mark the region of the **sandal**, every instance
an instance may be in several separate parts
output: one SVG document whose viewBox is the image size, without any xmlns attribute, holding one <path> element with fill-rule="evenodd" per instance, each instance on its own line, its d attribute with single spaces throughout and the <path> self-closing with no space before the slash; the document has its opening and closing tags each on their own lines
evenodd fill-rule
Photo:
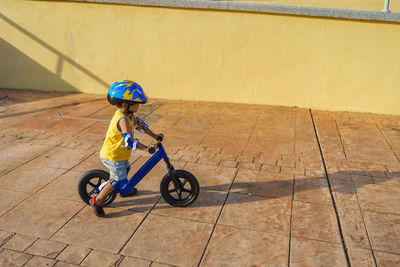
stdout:
<svg viewBox="0 0 400 267">
<path fill-rule="evenodd" d="M 133 191 L 126 194 L 121 194 L 120 192 L 120 196 L 123 197 L 130 197 L 136 195 L 138 192 L 139 191 L 135 188 L 134 188 L 131 190 Z"/>
<path fill-rule="evenodd" d="M 92 207 L 94 212 L 97 217 L 105 217 L 105 213 L 101 204 L 97 204 L 95 200 L 95 197 L 92 197 L 89 202 Z"/>
</svg>

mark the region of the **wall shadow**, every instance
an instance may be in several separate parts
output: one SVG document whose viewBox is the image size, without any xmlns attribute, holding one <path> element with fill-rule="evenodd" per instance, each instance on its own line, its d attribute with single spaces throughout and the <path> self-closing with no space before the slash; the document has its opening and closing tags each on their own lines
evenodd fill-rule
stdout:
<svg viewBox="0 0 400 267">
<path fill-rule="evenodd" d="M 35 43 L 46 49 L 47 52 L 55 56 L 57 60 L 57 65 L 54 73 L 49 71 L 33 60 L 27 55 L 3 39 L 0 40 L 1 63 L 0 70 L 0 80 L 5 80 L 18 81 L 13 84 L 30 84 L 19 89 L 27 89 L 44 90 L 40 87 L 45 80 L 47 88 L 54 88 L 55 91 L 74 92 L 80 92 L 80 90 L 62 79 L 63 66 L 67 63 L 72 65 L 83 74 L 98 83 L 105 88 L 109 88 L 110 84 L 105 81 L 64 54 L 36 36 L 10 19 L 2 13 L 0 13 L 0 19 L 27 37 Z M 7 69 L 7 73 L 20 73 L 27 73 L 30 75 L 15 75 L 11 77 L 5 77 L 4 69 Z M 36 79 L 31 77 L 38 77 Z"/>
<path fill-rule="evenodd" d="M 28 89 L 33 89 L 40 90 L 36 82 L 32 77 L 36 77 L 46 83 L 46 86 L 62 91 L 67 92 L 79 92 L 79 90 L 39 64 L 33 60 L 21 51 L 17 49 L 5 40 L 0 37 L 0 49 L 2 56 L 2 68 L 7 68 L 7 72 L 16 73 L 16 75 L 9 76 L 5 77 L 6 73 L 0 72 L 0 80 L 7 81 L 6 84 L 31 84 L 32 87 Z M 17 73 L 26 73 L 26 76 L 22 75 L 17 75 Z"/>
</svg>

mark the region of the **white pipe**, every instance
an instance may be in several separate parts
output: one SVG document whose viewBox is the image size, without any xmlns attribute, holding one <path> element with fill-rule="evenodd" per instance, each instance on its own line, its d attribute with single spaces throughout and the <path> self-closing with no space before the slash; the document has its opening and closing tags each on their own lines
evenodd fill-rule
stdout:
<svg viewBox="0 0 400 267">
<path fill-rule="evenodd" d="M 385 12 L 390 12 L 389 7 L 390 0 L 385 0 L 385 3 L 384 10 L 381 11 Z"/>
</svg>

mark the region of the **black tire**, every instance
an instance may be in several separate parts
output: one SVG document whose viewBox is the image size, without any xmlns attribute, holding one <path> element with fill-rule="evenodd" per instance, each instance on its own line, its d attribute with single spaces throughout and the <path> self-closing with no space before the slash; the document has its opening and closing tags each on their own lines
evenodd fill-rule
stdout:
<svg viewBox="0 0 400 267">
<path fill-rule="evenodd" d="M 178 193 L 171 178 L 170 174 L 165 175 L 161 182 L 160 187 L 160 191 L 163 198 L 166 202 L 173 206 L 178 207 L 185 207 L 190 205 L 195 202 L 198 196 L 200 191 L 200 187 L 198 182 L 194 175 L 187 171 L 183 170 L 174 170 L 173 172 L 175 176 L 180 182 L 183 186 L 183 189 L 180 195 Z"/>
<path fill-rule="evenodd" d="M 95 195 L 93 191 L 94 188 L 98 188 L 102 183 L 109 180 L 109 173 L 103 170 L 91 170 L 82 175 L 79 181 L 78 186 L 78 191 L 81 198 L 85 203 L 89 205 L 89 200 Z M 103 201 L 103 205 L 106 206 L 112 203 L 116 197 L 116 193 L 112 193 L 106 197 Z"/>
</svg>

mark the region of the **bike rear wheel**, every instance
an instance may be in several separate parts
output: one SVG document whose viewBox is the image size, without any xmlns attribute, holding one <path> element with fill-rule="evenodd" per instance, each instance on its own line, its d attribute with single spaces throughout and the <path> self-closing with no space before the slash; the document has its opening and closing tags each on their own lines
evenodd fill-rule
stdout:
<svg viewBox="0 0 400 267">
<path fill-rule="evenodd" d="M 83 174 L 80 179 L 78 185 L 78 191 L 81 198 L 85 203 L 89 205 L 89 202 L 92 197 L 96 195 L 96 189 L 98 189 L 102 183 L 109 180 L 109 173 L 103 170 L 92 170 Z M 106 206 L 112 203 L 116 197 L 116 193 L 112 193 L 106 197 L 103 201 L 103 205 Z"/>
<path fill-rule="evenodd" d="M 163 198 L 166 202 L 173 206 L 180 207 L 185 207 L 190 205 L 195 202 L 198 196 L 200 191 L 200 187 L 198 182 L 194 175 L 187 171 L 183 170 L 174 170 L 173 173 L 179 186 L 182 190 L 177 189 L 170 174 L 165 175 L 161 182 L 160 187 L 160 191 Z"/>
</svg>

